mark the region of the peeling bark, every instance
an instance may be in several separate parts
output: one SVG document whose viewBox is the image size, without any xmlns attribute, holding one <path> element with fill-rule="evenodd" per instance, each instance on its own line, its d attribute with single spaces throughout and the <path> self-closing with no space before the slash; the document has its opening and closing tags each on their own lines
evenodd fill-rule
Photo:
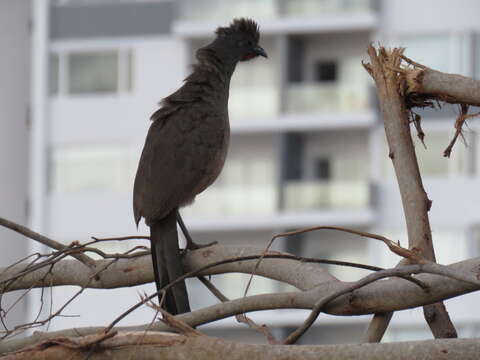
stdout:
<svg viewBox="0 0 480 360">
<path fill-rule="evenodd" d="M 237 360 L 290 359 L 317 360 L 326 359 L 330 360 L 351 359 L 389 360 L 418 359 L 428 360 L 445 359 L 477 359 L 480 351 L 480 339 L 452 339 L 376 344 L 348 344 L 313 346 L 264 345 L 235 343 L 205 336 L 188 337 L 183 335 L 147 332 L 141 333 L 121 333 L 94 346 L 76 346 L 78 339 L 62 339 L 62 341 L 38 345 L 24 351 L 5 355 L 2 359 L 9 360 L 26 359 L 30 360 L 45 359 L 53 360 L 60 359 L 83 360 L 87 358 L 92 360 L 115 359 L 131 359 L 148 360 L 152 359 L 172 360 L 182 359 Z"/>
</svg>

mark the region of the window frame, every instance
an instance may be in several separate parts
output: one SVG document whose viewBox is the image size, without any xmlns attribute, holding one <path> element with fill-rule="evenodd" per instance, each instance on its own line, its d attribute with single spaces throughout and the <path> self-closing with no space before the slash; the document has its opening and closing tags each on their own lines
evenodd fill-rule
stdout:
<svg viewBox="0 0 480 360">
<path fill-rule="evenodd" d="M 135 75 L 134 66 L 135 58 L 134 49 L 131 47 L 90 47 L 86 46 L 81 48 L 52 49 L 48 56 L 58 58 L 58 75 L 56 76 L 57 82 L 56 87 L 49 83 L 49 97 L 66 97 L 70 98 L 94 96 L 106 96 L 130 94 L 134 92 L 135 88 Z M 69 57 L 73 54 L 102 53 L 112 53 L 113 51 L 116 55 L 117 59 L 117 69 L 116 90 L 112 91 L 98 92 L 94 91 L 90 92 L 74 93 L 70 93 L 70 61 Z M 55 77 L 50 73 L 52 70 L 50 59 L 48 69 L 50 79 Z M 52 93 L 50 90 L 52 87 L 57 90 Z"/>
</svg>

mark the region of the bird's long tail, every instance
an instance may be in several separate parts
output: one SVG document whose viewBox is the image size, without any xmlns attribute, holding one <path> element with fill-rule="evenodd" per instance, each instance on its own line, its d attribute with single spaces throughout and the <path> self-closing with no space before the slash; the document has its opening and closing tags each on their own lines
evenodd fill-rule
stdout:
<svg viewBox="0 0 480 360">
<path fill-rule="evenodd" d="M 151 252 L 157 290 L 161 289 L 176 279 L 184 274 L 178 242 L 178 237 L 176 225 L 176 209 L 164 218 L 151 224 L 150 229 Z M 187 312 L 191 312 L 185 282 L 182 281 L 167 290 L 163 308 L 168 312 L 174 315 Z M 161 293 L 158 297 L 161 298 Z"/>
</svg>

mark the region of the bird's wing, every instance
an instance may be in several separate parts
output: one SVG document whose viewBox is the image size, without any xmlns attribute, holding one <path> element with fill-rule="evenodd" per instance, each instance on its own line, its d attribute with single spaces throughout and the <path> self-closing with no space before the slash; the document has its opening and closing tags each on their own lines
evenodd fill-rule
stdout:
<svg viewBox="0 0 480 360">
<path fill-rule="evenodd" d="M 163 121 L 155 120 L 149 130 L 139 164 L 134 185 L 134 214 L 137 225 L 141 217 L 145 218 L 147 224 L 162 218 L 175 208 L 193 201 L 196 194 L 206 188 L 202 184 L 209 175 L 209 167 L 217 157 L 222 135 L 222 129 L 218 129 L 211 123 L 216 121 L 215 116 L 209 111 L 204 111 L 201 106 L 197 107 L 189 103 L 188 107 L 181 107 L 173 114 Z"/>
</svg>

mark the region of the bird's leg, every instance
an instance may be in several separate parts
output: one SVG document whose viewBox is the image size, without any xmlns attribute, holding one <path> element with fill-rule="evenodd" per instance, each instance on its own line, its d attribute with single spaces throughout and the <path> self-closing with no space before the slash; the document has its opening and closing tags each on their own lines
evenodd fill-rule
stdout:
<svg viewBox="0 0 480 360">
<path fill-rule="evenodd" d="M 214 245 L 218 243 L 217 241 L 212 242 L 207 244 L 198 244 L 194 242 L 187 228 L 186 227 L 178 209 L 177 208 L 176 214 L 177 222 L 179 225 L 181 230 L 185 237 L 187 242 L 186 249 L 187 250 L 193 250 L 197 249 Z"/>
</svg>

